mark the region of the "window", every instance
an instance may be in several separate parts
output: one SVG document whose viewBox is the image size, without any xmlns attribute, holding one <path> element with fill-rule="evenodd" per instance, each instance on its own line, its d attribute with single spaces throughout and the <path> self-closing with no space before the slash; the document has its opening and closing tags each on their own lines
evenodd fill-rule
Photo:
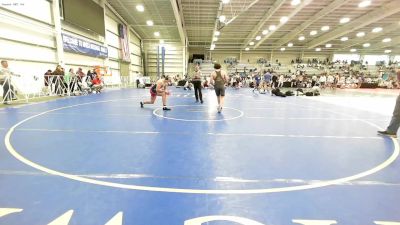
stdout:
<svg viewBox="0 0 400 225">
<path fill-rule="evenodd" d="M 334 54 L 333 59 L 334 62 L 338 60 L 342 61 L 344 60 L 348 62 L 349 64 L 352 60 L 355 61 L 359 61 L 360 59 L 360 55 L 356 54 Z"/>
<path fill-rule="evenodd" d="M 368 62 L 368 65 L 381 65 L 383 61 L 385 65 L 387 65 L 389 61 L 389 56 L 385 55 L 365 55 L 364 60 L 364 62 Z"/>
<path fill-rule="evenodd" d="M 63 0 L 59 0 L 59 4 L 60 18 L 63 19 L 64 19 L 64 13 Z"/>
</svg>

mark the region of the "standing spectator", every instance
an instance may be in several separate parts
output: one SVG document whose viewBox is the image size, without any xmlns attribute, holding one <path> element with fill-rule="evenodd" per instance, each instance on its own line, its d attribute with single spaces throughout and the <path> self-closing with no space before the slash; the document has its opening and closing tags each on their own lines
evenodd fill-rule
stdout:
<svg viewBox="0 0 400 225">
<path fill-rule="evenodd" d="M 46 91 L 50 93 L 49 94 L 54 91 L 51 89 L 53 88 L 52 81 L 51 83 L 52 72 L 51 70 L 47 70 L 45 74 L 44 75 L 44 83 Z"/>
<path fill-rule="evenodd" d="M 16 100 L 16 95 L 14 90 L 14 86 L 12 85 L 12 81 L 11 77 L 14 76 L 20 77 L 20 75 L 17 75 L 10 71 L 8 67 L 8 62 L 4 60 L 1 61 L 1 62 L 0 79 L 0 85 L 3 85 L 3 103 L 6 104 L 10 104 L 11 99 L 12 100 Z"/>
<path fill-rule="evenodd" d="M 294 74 L 292 74 L 291 77 L 291 87 L 296 86 L 297 86 L 297 76 Z"/>
<path fill-rule="evenodd" d="M 327 86 L 331 88 L 332 90 L 333 88 L 334 80 L 335 80 L 333 76 L 330 74 L 329 74 L 327 78 Z"/>
<path fill-rule="evenodd" d="M 258 73 L 256 73 L 254 78 L 256 83 L 255 87 L 254 87 L 253 91 L 258 90 L 259 90 L 259 86 L 261 81 L 261 78 Z"/>
<path fill-rule="evenodd" d="M 72 69 L 69 69 L 68 73 L 64 76 L 64 81 L 66 84 L 68 88 L 69 93 L 70 93 L 74 92 L 75 88 L 76 75 L 75 74 L 74 69 L 70 68 Z"/>
<path fill-rule="evenodd" d="M 332 85 L 333 89 L 336 89 L 339 83 L 340 77 L 338 73 L 337 73 L 334 78 L 333 87 Z"/>
<path fill-rule="evenodd" d="M 325 87 L 325 86 L 327 79 L 325 75 L 326 74 L 322 74 L 322 75 L 319 80 L 320 85 L 323 90 Z"/>
<path fill-rule="evenodd" d="M 83 68 L 78 68 L 78 71 L 76 73 L 77 77 L 81 80 L 85 75 L 82 69 Z"/>
<path fill-rule="evenodd" d="M 397 132 L 400 126 L 400 94 L 397 98 L 395 106 L 391 120 L 389 125 L 385 131 L 378 131 L 378 134 L 397 138 Z M 397 73 L 397 81 L 400 85 L 400 69 Z"/>
<path fill-rule="evenodd" d="M 272 88 L 277 88 L 278 86 L 278 76 L 274 73 L 272 76 Z"/>
<path fill-rule="evenodd" d="M 86 74 L 83 72 L 82 68 L 78 68 L 78 71 L 76 72 L 76 76 L 75 83 L 77 88 L 81 93 L 82 89 L 82 85 L 81 87 L 82 82 L 85 78 Z"/>
<path fill-rule="evenodd" d="M 297 87 L 299 87 L 299 88 L 303 87 L 303 83 L 304 79 L 303 73 L 302 73 L 298 76 L 298 80 L 296 88 Z"/>
<path fill-rule="evenodd" d="M 284 76 L 282 73 L 279 77 L 278 83 L 278 87 L 283 87 L 284 80 Z"/>
<path fill-rule="evenodd" d="M 136 87 L 139 88 L 140 81 L 138 77 L 136 80 Z"/>
<path fill-rule="evenodd" d="M 63 82 L 63 77 L 65 73 L 63 69 L 59 64 L 54 71 L 53 70 L 52 75 L 54 76 L 51 82 L 55 84 L 55 93 L 59 95 L 62 95 L 64 91 L 63 88 L 62 84 Z"/>
<path fill-rule="evenodd" d="M 268 72 L 265 72 L 264 76 L 264 80 L 267 86 L 269 86 L 271 82 L 272 78 L 272 76 L 270 72 L 270 70 L 266 71 Z"/>
<path fill-rule="evenodd" d="M 44 79 L 46 88 L 48 85 L 49 87 L 50 82 L 49 84 L 50 78 L 51 74 L 52 76 L 52 71 L 51 70 L 47 70 L 45 74 L 44 75 Z"/>
<path fill-rule="evenodd" d="M 91 70 L 88 70 L 86 76 L 87 74 L 87 79 L 89 79 L 89 77 L 92 81 L 91 77 L 92 79 L 92 74 Z"/>
</svg>

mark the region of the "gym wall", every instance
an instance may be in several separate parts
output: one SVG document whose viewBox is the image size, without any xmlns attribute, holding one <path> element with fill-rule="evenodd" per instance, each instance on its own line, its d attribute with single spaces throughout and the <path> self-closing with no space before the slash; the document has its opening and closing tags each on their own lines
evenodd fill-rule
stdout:
<svg viewBox="0 0 400 225">
<path fill-rule="evenodd" d="M 35 77 L 39 78 L 34 82 L 29 84 L 27 89 L 21 90 L 28 93 L 35 92 L 40 89 L 44 82 L 43 74 L 49 69 L 53 71 L 58 63 L 55 29 L 52 17 L 52 1 L 44 0 L 20 0 L 17 2 L 23 4 L 16 6 L 10 6 L 0 5 L 0 59 L 9 61 L 10 69 L 16 73 L 21 74 L 25 82 L 32 81 Z M 99 34 L 61 20 L 62 32 L 71 36 L 91 42 L 100 45 L 107 45 L 109 52 L 109 58 L 103 59 L 74 53 L 64 52 L 64 59 L 60 60 L 64 62 L 66 71 L 73 67 L 76 72 L 78 67 L 82 67 L 85 73 L 95 65 L 106 66 L 110 66 L 112 70 L 113 76 L 111 82 L 115 83 L 120 81 L 120 67 L 119 63 L 120 57 L 120 43 L 118 37 L 118 24 L 123 22 L 106 6 L 105 13 L 105 28 L 106 36 L 104 37 Z M 140 38 L 135 35 L 130 30 L 131 71 L 143 71 L 142 66 Z M 19 78 L 13 81 L 18 83 Z"/>
<path fill-rule="evenodd" d="M 134 73 L 142 73 L 143 75 L 143 70 L 142 51 L 142 45 L 141 40 L 136 34 L 131 31 L 130 32 L 130 42 L 131 62 L 131 74 Z"/>
<path fill-rule="evenodd" d="M 184 46 L 180 43 L 176 42 L 165 42 L 164 46 L 166 47 L 165 63 L 164 67 L 166 75 L 174 75 L 179 74 L 181 78 L 185 73 L 184 69 L 186 60 L 185 54 L 185 50 Z M 157 42 L 153 41 L 145 41 L 144 44 L 146 59 L 147 74 L 153 78 L 157 77 L 157 54 L 158 46 L 160 45 L 158 41 Z M 161 52 L 159 56 L 160 60 L 160 75 L 162 71 L 161 66 Z"/>
<path fill-rule="evenodd" d="M 13 79 L 17 84 L 22 85 L 21 83 L 29 81 L 35 81 L 34 77 L 42 77 L 47 69 L 54 69 L 57 63 L 56 54 L 56 47 L 54 30 L 54 26 L 52 21 L 51 4 L 48 0 L 21 0 L 17 2 L 24 5 L 10 6 L 0 5 L 0 59 L 9 61 L 10 68 L 14 72 L 28 78 L 26 79 Z M 26 86 L 24 92 L 34 92 L 41 89 L 44 80 L 38 80 Z"/>
</svg>

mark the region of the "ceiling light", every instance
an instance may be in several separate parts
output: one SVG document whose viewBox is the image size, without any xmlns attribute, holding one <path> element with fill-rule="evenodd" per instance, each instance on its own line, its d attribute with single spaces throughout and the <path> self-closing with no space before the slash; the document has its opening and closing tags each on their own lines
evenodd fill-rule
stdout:
<svg viewBox="0 0 400 225">
<path fill-rule="evenodd" d="M 144 6 L 140 4 L 141 5 L 137 5 L 136 7 L 137 11 L 142 12 L 144 11 Z"/>
<path fill-rule="evenodd" d="M 164 44 L 164 40 L 160 40 L 160 44 Z"/>
<path fill-rule="evenodd" d="M 261 40 L 261 36 L 257 36 L 255 39 L 258 41 L 259 40 Z"/>
<path fill-rule="evenodd" d="M 222 0 L 223 5 L 224 4 L 227 4 L 231 1 L 229 0 Z"/>
<path fill-rule="evenodd" d="M 357 37 L 361 37 L 365 36 L 365 32 L 360 32 L 356 34 Z"/>
<path fill-rule="evenodd" d="M 154 24 L 155 23 L 151 20 L 147 20 L 146 23 L 148 26 L 153 26 Z"/>
<path fill-rule="evenodd" d="M 284 51 L 285 51 L 285 48 L 282 48 L 279 50 Z"/>
<path fill-rule="evenodd" d="M 316 48 L 315 51 L 319 52 L 320 50 L 321 52 L 321 48 Z"/>
<path fill-rule="evenodd" d="M 305 40 L 305 37 L 304 36 L 301 36 L 297 39 L 301 41 Z"/>
<path fill-rule="evenodd" d="M 215 31 L 215 36 L 219 36 L 220 34 L 220 32 L 219 31 Z"/>
<path fill-rule="evenodd" d="M 327 48 L 331 48 L 332 46 L 332 44 L 326 44 L 325 47 Z"/>
<path fill-rule="evenodd" d="M 386 50 L 383 52 L 387 53 L 391 53 L 393 51 L 391 50 Z"/>
<path fill-rule="evenodd" d="M 284 16 L 282 17 L 281 17 L 280 21 L 283 25 L 285 23 L 290 19 L 288 17 Z"/>
<path fill-rule="evenodd" d="M 323 26 L 322 28 L 321 26 L 321 31 L 327 31 L 331 28 L 328 26 Z"/>
<path fill-rule="evenodd" d="M 351 49 L 350 52 L 356 52 L 358 50 L 356 49 Z"/>
<path fill-rule="evenodd" d="M 254 42 L 250 42 L 249 45 L 251 45 L 251 46 L 255 44 Z"/>
<path fill-rule="evenodd" d="M 361 2 L 360 2 L 358 6 L 358 7 L 363 8 L 369 6 L 371 4 L 371 0 L 365 0 Z"/>
<path fill-rule="evenodd" d="M 366 47 L 370 47 L 370 43 L 366 43 L 362 45 L 364 46 L 362 47 L 368 48 Z"/>
<path fill-rule="evenodd" d="M 314 30 L 310 32 L 310 35 L 313 36 L 317 34 L 318 32 Z"/>
<path fill-rule="evenodd" d="M 226 18 L 226 16 L 222 15 L 219 17 L 219 21 L 223 23 L 225 22 Z"/>
<path fill-rule="evenodd" d="M 348 37 L 343 37 L 339 40 L 343 41 L 343 42 L 348 40 Z"/>
<path fill-rule="evenodd" d="M 293 47 L 293 43 L 288 43 L 287 47 L 288 46 L 289 47 Z"/>
<path fill-rule="evenodd" d="M 341 24 L 348 23 L 350 20 L 350 18 L 346 17 L 344 19 L 343 17 L 340 21 Z"/>
<path fill-rule="evenodd" d="M 156 37 L 160 36 L 160 33 L 158 32 L 154 32 L 154 34 Z"/>
<path fill-rule="evenodd" d="M 292 6 L 295 6 L 300 4 L 301 2 L 301 0 L 292 0 L 291 3 Z"/>
<path fill-rule="evenodd" d="M 384 29 L 380 27 L 377 27 L 373 29 L 372 32 L 375 33 L 376 33 L 380 32 Z"/>
<path fill-rule="evenodd" d="M 269 31 L 267 30 L 263 30 L 262 34 L 264 35 L 268 34 Z"/>
<path fill-rule="evenodd" d="M 272 31 L 276 30 L 276 26 L 274 25 L 270 25 L 269 28 L 270 31 Z"/>
<path fill-rule="evenodd" d="M 247 47 L 246 49 L 245 47 L 245 51 L 248 51 L 251 50 Z"/>
<path fill-rule="evenodd" d="M 214 42 L 218 41 L 218 39 L 219 38 L 215 37 L 213 39 Z"/>
<path fill-rule="evenodd" d="M 382 42 L 387 43 L 387 42 L 391 42 L 392 39 L 390 38 L 386 38 L 382 40 Z"/>
</svg>

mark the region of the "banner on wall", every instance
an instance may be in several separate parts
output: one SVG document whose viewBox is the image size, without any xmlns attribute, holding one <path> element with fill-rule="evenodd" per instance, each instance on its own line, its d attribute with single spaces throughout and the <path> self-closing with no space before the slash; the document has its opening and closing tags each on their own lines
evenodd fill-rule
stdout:
<svg viewBox="0 0 400 225">
<path fill-rule="evenodd" d="M 120 43 L 121 47 L 121 57 L 122 61 L 126 62 L 130 62 L 131 61 L 130 56 L 129 41 L 127 33 L 127 28 L 125 25 L 121 24 L 118 25 Z"/>
<path fill-rule="evenodd" d="M 65 34 L 62 34 L 63 45 L 63 49 L 68 52 L 76 53 L 95 57 L 103 58 L 107 58 L 108 56 L 108 48 L 97 44 L 86 41 L 82 39 Z"/>
</svg>

